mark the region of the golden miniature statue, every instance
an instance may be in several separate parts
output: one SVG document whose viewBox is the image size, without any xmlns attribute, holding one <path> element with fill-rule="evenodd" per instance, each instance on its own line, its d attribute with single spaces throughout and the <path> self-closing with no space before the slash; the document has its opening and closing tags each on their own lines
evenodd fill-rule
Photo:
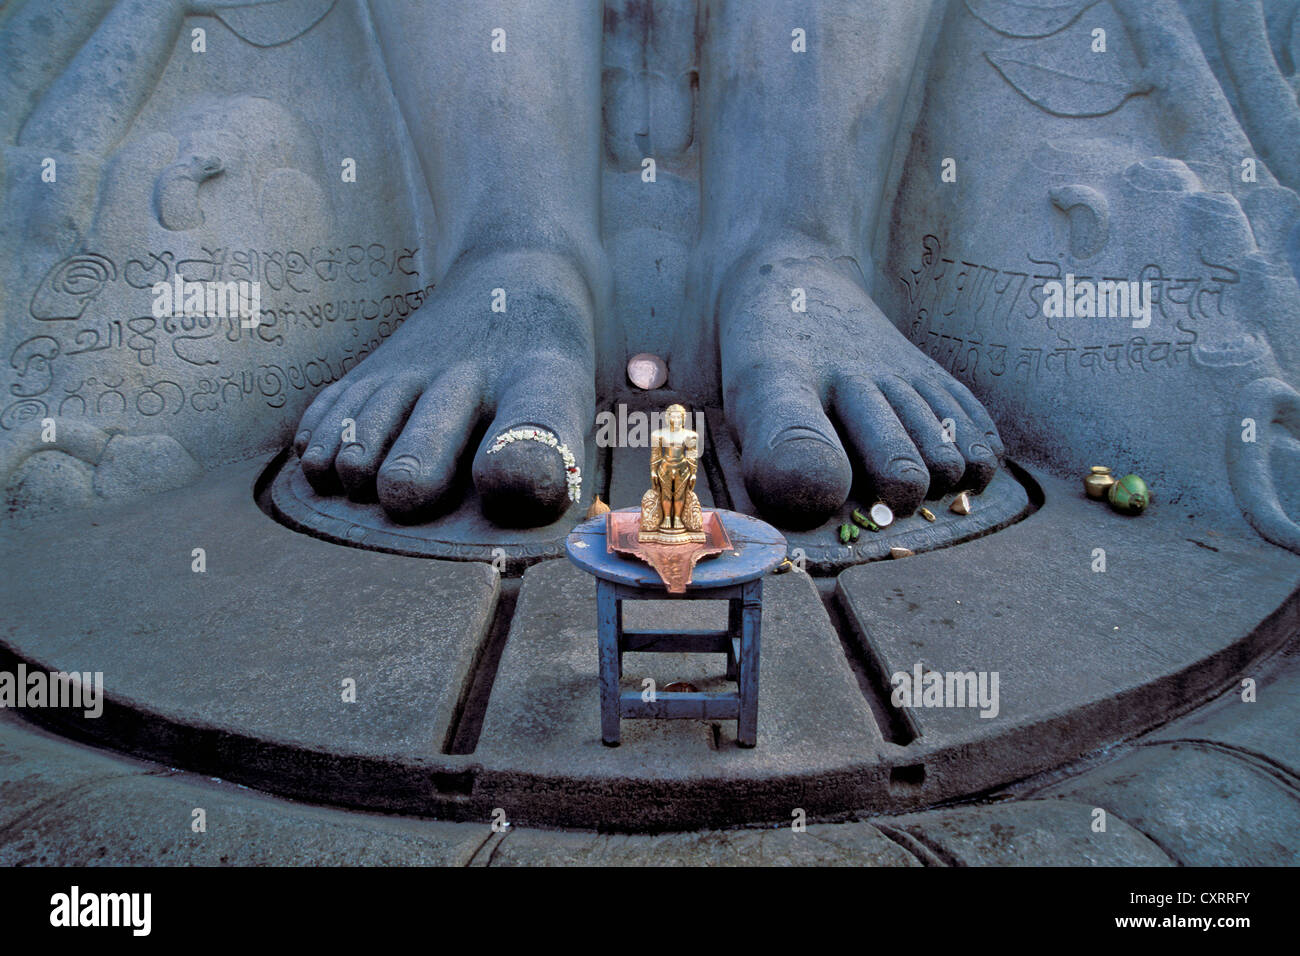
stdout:
<svg viewBox="0 0 1300 956">
<path fill-rule="evenodd" d="M 666 428 L 654 430 L 651 436 L 651 487 L 642 498 L 639 541 L 667 544 L 701 543 L 707 540 L 699 501 L 694 489 L 698 467 L 698 433 L 686 428 L 686 409 L 678 404 L 672 404 L 665 411 Z"/>
</svg>

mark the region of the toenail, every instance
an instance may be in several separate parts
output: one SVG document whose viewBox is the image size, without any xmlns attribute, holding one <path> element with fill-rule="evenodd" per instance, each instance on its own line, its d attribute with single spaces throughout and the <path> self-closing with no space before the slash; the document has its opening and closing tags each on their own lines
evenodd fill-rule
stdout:
<svg viewBox="0 0 1300 956">
<path fill-rule="evenodd" d="M 791 425 L 781 430 L 774 435 L 769 444 L 769 448 L 776 448 L 780 443 L 802 440 L 813 440 L 829 446 L 833 449 L 836 447 L 833 441 L 813 427 L 804 425 Z"/>
<path fill-rule="evenodd" d="M 382 471 L 383 475 L 391 475 L 398 474 L 414 476 L 418 474 L 420 469 L 420 461 L 411 455 L 402 455 L 385 465 Z"/>
<path fill-rule="evenodd" d="M 921 463 L 909 458 L 898 458 L 891 461 L 886 468 L 886 473 L 893 478 L 905 479 L 913 475 L 925 475 L 925 468 Z"/>
</svg>

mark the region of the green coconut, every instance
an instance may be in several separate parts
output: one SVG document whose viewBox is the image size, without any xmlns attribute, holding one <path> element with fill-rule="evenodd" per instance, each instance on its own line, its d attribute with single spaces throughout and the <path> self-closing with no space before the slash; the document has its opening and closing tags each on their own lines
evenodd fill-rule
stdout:
<svg viewBox="0 0 1300 956">
<path fill-rule="evenodd" d="M 1144 480 L 1136 474 L 1127 474 L 1113 483 L 1106 492 L 1110 504 L 1117 512 L 1132 515 L 1140 514 L 1150 503 L 1150 490 Z"/>
</svg>

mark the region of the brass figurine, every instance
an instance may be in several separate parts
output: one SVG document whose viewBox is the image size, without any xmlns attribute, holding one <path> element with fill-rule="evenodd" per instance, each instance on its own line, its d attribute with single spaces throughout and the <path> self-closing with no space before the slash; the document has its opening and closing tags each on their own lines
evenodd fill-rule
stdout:
<svg viewBox="0 0 1300 956">
<path fill-rule="evenodd" d="M 688 415 L 682 405 L 672 404 L 665 412 L 666 427 L 653 431 L 651 438 L 651 487 L 643 496 L 639 510 L 631 508 L 606 513 L 606 541 L 609 552 L 629 555 L 648 563 L 659 576 L 669 594 L 684 594 L 692 580 L 694 567 L 699 560 L 728 551 L 736 553 L 718 512 L 712 509 L 703 512 L 694 489 L 699 460 L 699 434 L 685 427 Z"/>
<path fill-rule="evenodd" d="M 678 404 L 672 404 L 665 411 L 666 427 L 654 431 L 651 436 L 651 486 L 642 499 L 639 541 L 663 544 L 704 543 L 708 538 L 703 528 L 703 518 L 698 498 L 694 491 L 699 459 L 698 433 L 686 428 L 686 409 Z"/>
</svg>

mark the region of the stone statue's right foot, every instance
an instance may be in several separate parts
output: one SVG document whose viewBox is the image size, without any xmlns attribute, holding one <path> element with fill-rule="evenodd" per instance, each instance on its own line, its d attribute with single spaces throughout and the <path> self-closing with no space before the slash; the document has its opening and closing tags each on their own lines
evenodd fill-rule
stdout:
<svg viewBox="0 0 1300 956">
<path fill-rule="evenodd" d="M 430 520 L 454 506 L 457 471 L 471 436 L 484 421 L 491 422 L 473 458 L 472 476 L 487 517 L 507 526 L 535 526 L 556 520 L 580 493 L 584 438 L 594 410 L 593 297 L 583 274 L 569 259 L 547 252 L 513 252 L 487 255 L 455 267 L 426 302 L 379 349 L 338 382 L 323 390 L 304 414 L 294 444 L 309 483 L 321 494 L 346 493 L 353 501 L 378 501 L 394 520 L 410 524 Z"/>
</svg>

